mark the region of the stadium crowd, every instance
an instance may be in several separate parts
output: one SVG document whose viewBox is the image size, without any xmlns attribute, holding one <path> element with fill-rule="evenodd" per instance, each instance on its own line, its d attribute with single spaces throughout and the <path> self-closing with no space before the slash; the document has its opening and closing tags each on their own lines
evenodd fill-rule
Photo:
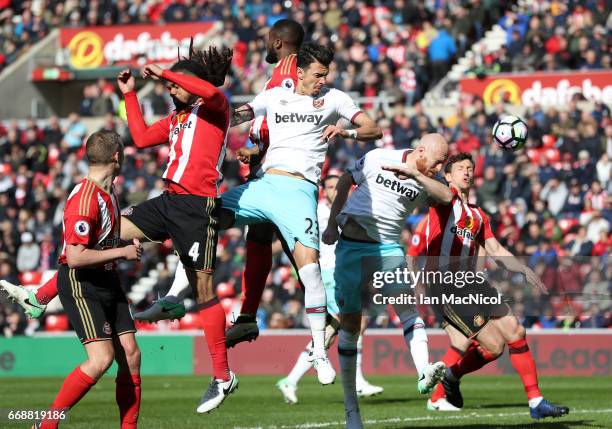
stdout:
<svg viewBox="0 0 612 429">
<path fill-rule="evenodd" d="M 491 53 L 484 47 L 472 60 L 468 74 L 474 76 L 481 76 L 503 72 L 518 72 L 609 69 L 611 64 L 610 41 L 610 30 L 612 26 L 612 17 L 609 3 L 602 1 L 570 1 L 566 2 L 522 2 L 521 9 L 507 9 L 498 22 L 506 32 L 506 45 Z"/>
<path fill-rule="evenodd" d="M 374 147 L 407 148 L 424 133 L 435 131 L 443 133 L 451 143 L 451 152 L 470 151 L 476 160 L 474 201 L 482 205 L 492 218 L 492 227 L 500 241 L 538 271 L 550 291 L 549 297 L 532 290 L 511 288 L 517 277 L 500 279 L 502 288 L 527 326 L 546 327 L 560 326 L 603 327 L 611 324 L 610 279 L 612 275 L 610 226 L 612 222 L 611 191 L 612 126 L 609 108 L 600 104 L 591 112 L 581 111 L 574 100 L 567 111 L 543 110 L 536 106 L 525 114 L 530 133 L 526 150 L 516 153 L 505 152 L 490 140 L 489 129 L 504 109 L 503 103 L 487 111 L 480 100 L 475 100 L 470 110 L 459 109 L 457 115 L 447 118 L 430 118 L 418 103 L 410 116 L 402 102 L 397 102 L 391 116 L 377 115 L 386 134 L 380 141 L 368 144 L 343 139 L 331 146 L 328 156 L 330 167 L 343 169 Z M 44 122 L 28 121 L 21 127 L 15 120 L 0 129 L 0 276 L 14 282 L 22 280 L 25 272 L 53 269 L 60 242 L 62 204 L 71 188 L 86 172 L 82 143 L 86 130 L 75 112 L 63 121 L 53 118 Z M 160 178 L 168 148 L 137 150 L 132 146 L 127 128 L 121 119 L 108 115 L 103 128 L 118 130 L 127 143 L 124 173 L 117 184 L 122 209 L 162 193 L 164 185 Z M 274 266 L 259 314 L 262 328 L 303 327 L 304 321 L 301 290 L 287 259 L 277 245 Z M 244 231 L 233 229 L 221 235 L 218 250 L 218 264 L 215 280 L 228 312 L 234 308 L 239 298 L 244 257 Z M 140 264 L 122 264 L 123 282 L 128 287 L 154 267 L 164 267 L 166 256 L 172 253 L 171 243 L 161 246 L 151 245 Z M 228 140 L 229 150 L 223 168 L 225 189 L 240 182 L 246 168 L 235 159 L 234 151 L 247 140 L 247 129 L 232 129 Z M 2 305 L 2 329 L 24 331 L 27 327 L 10 305 Z M 162 268 L 155 289 L 137 307 L 142 308 L 168 289 L 173 275 Z M 414 229 L 424 213 L 416 213 L 407 219 L 404 240 L 408 246 Z M 376 308 L 372 323 L 375 327 L 394 324 L 394 317 L 387 318 Z M 144 103 L 154 104 L 154 93 Z M 429 321 L 434 326 L 436 321 L 430 314 Z"/>
<path fill-rule="evenodd" d="M 582 52 L 587 63 L 594 50 L 598 66 L 609 67 L 607 36 L 601 34 L 600 2 L 560 4 L 552 15 L 533 7 L 526 16 L 512 12 L 499 14 L 499 1 L 444 2 L 380 1 L 375 8 L 368 2 L 350 1 L 327 1 L 294 3 L 291 16 L 304 24 L 312 38 L 336 47 L 336 59 L 329 76 L 329 85 L 364 95 L 378 95 L 400 87 L 404 96 L 393 104 L 390 111 L 371 111 L 385 132 L 382 140 L 369 144 L 341 139 L 329 149 L 329 166 L 342 170 L 374 147 L 408 148 L 425 133 L 438 131 L 452 143 L 451 152 L 471 151 L 476 162 L 476 185 L 473 197 L 492 216 L 492 228 L 503 245 L 524 258 L 543 278 L 551 295 L 513 287 L 517 277 L 499 279 L 502 288 L 526 327 L 612 327 L 611 289 L 612 211 L 612 125 L 609 107 L 598 104 L 593 111 L 582 111 L 576 99 L 564 110 L 532 108 L 525 115 L 530 135 L 526 151 L 515 154 L 502 151 L 490 138 L 490 128 L 507 107 L 503 103 L 486 109 L 481 99 L 471 100 L 448 118 L 427 116 L 418 100 L 427 89 L 446 72 L 453 58 L 481 36 L 488 23 L 500 21 L 509 32 L 509 45 L 499 53 L 513 59 L 508 70 L 513 70 L 514 60 L 539 39 L 548 51 L 550 36 Z M 88 131 L 79 116 L 105 116 L 103 128 L 117 130 L 127 143 L 124 173 L 117 183 L 122 209 L 163 193 L 164 183 L 160 180 L 168 148 L 135 150 L 124 122 L 115 114 L 120 104 L 113 82 L 102 80 L 87 86 L 79 110 L 63 120 L 53 117 L 45 121 L 5 122 L 0 125 L 0 277 L 19 284 L 30 273 L 54 269 L 61 242 L 61 218 L 64 202 L 73 185 L 86 173 L 82 143 Z M 258 0 L 251 2 L 192 1 L 76 2 L 0 1 L 1 12 L 0 67 L 11 62 L 30 45 L 58 25 L 152 23 L 223 19 L 226 25 L 222 36 L 235 50 L 234 71 L 226 86 L 228 95 L 257 93 L 270 72 L 262 57 L 266 27 L 288 13 L 281 3 Z M 303 293 L 279 245 L 275 247 L 275 261 L 258 317 L 262 329 L 304 327 Z M 215 284 L 229 315 L 239 299 L 244 258 L 244 230 L 231 229 L 220 236 Z M 167 263 L 172 244 L 150 245 L 139 264 L 120 264 L 124 285 L 128 288 L 154 268 L 160 273 L 153 291 L 135 306 L 143 308 L 168 289 L 173 278 Z M 225 190 L 241 182 L 246 170 L 234 155 L 247 139 L 247 129 L 241 128 L 230 130 L 226 160 L 223 167 Z M 37 328 L 0 295 L 0 326 L 4 335 L 23 334 Z M 149 115 L 162 115 L 173 107 L 162 85 L 158 85 L 142 104 Z M 373 307 L 372 326 L 390 327 L 398 320 Z M 407 247 L 423 212 L 408 217 L 403 238 Z M 557 61 L 554 68 L 581 68 L 582 63 Z M 526 42 L 519 47 L 514 42 L 517 32 Z M 437 326 L 431 313 L 427 323 Z M 561 59 L 562 51 L 549 54 Z"/>
<path fill-rule="evenodd" d="M 263 55 L 267 30 L 276 20 L 290 16 L 302 24 L 309 35 L 317 42 L 334 46 L 337 53 L 332 75 L 339 88 L 369 96 L 377 95 L 384 91 L 395 93 L 400 88 L 407 103 L 417 100 L 444 75 L 456 57 L 482 36 L 484 30 L 499 19 L 503 11 L 500 0 L 427 2 L 413 0 L 359 1 L 341 1 L 331 0 L 286 2 L 265 0 L 228 2 L 222 1 L 185 0 L 178 2 L 150 0 L 126 1 L 32 1 L 0 0 L 0 71 L 47 34 L 52 28 L 103 25 L 122 25 L 144 23 L 160 24 L 178 22 L 223 21 L 223 42 L 234 49 L 234 76 L 230 89 L 233 94 L 251 94 L 259 91 L 266 79 L 266 65 Z M 104 86 L 90 85 L 84 89 L 84 100 L 96 99 L 97 93 L 104 95 Z M 81 105 L 81 114 L 90 115 L 100 112 Z M 97 107 L 103 109 L 102 102 Z"/>
</svg>

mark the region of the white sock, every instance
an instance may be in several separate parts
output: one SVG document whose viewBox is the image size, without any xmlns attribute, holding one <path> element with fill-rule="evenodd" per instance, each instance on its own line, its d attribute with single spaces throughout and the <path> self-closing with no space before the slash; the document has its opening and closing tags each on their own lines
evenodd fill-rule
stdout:
<svg viewBox="0 0 612 429">
<path fill-rule="evenodd" d="M 311 343 L 309 342 L 307 346 L 306 350 L 302 351 L 299 356 L 293 368 L 287 377 L 290 382 L 297 385 L 300 379 L 309 371 L 313 364 L 308 359 L 310 348 Z"/>
<path fill-rule="evenodd" d="M 356 368 L 356 385 L 364 384 L 366 381 L 363 374 L 362 369 L 362 349 L 363 339 L 362 335 L 360 335 L 357 342 Z"/>
<path fill-rule="evenodd" d="M 529 405 L 530 408 L 534 408 L 538 406 L 543 399 L 543 398 L 544 397 L 541 396 L 531 399 L 528 401 Z"/>
<path fill-rule="evenodd" d="M 321 275 L 320 267 L 318 263 L 313 263 L 303 266 L 299 271 L 299 275 L 305 289 L 305 305 L 313 340 L 313 354 L 320 356 L 326 355 L 325 346 L 326 306 L 326 294 Z"/>
<path fill-rule="evenodd" d="M 166 296 L 178 297 L 180 293 L 188 287 L 189 287 L 189 282 L 183 265 L 180 259 L 177 265 L 173 282 L 171 287 Z"/>
<path fill-rule="evenodd" d="M 338 350 L 344 396 L 345 411 L 348 413 L 352 411 L 359 410 L 358 400 L 356 390 L 356 371 L 357 349 L 357 345 L 359 333 L 352 334 L 347 331 L 340 329 L 338 336 Z"/>
<path fill-rule="evenodd" d="M 415 311 L 408 311 L 399 315 L 403 328 L 405 341 L 410 350 L 419 377 L 429 364 L 428 341 L 424 323 Z"/>
</svg>

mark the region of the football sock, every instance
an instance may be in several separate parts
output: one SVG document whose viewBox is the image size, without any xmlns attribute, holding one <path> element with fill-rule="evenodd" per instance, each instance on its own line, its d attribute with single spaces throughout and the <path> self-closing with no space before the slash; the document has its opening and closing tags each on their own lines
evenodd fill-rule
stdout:
<svg viewBox="0 0 612 429">
<path fill-rule="evenodd" d="M 510 362 L 519 375 L 523 384 L 531 408 L 537 406 L 542 399 L 542 395 L 539 389 L 537 375 L 536 365 L 525 338 L 509 343 L 508 342 Z"/>
<path fill-rule="evenodd" d="M 366 382 L 362 370 L 362 353 L 363 337 L 364 336 L 360 335 L 357 342 L 356 368 L 356 384 L 362 384 Z"/>
<path fill-rule="evenodd" d="M 66 410 L 74 406 L 91 388 L 97 381 L 82 371 L 78 365 L 65 379 L 51 407 L 51 410 Z M 59 421 L 50 419 L 42 422 L 39 429 L 54 429 L 58 427 Z"/>
<path fill-rule="evenodd" d="M 357 343 L 359 336 L 359 332 L 353 334 L 347 331 L 340 329 L 338 336 L 338 351 L 344 395 L 345 412 L 359 410 L 356 388 L 356 372 L 357 350 Z"/>
<path fill-rule="evenodd" d="M 271 243 L 262 243 L 247 239 L 246 244 L 246 262 L 242 278 L 242 286 L 243 300 L 241 308 L 241 314 L 256 314 L 259 306 L 268 275 L 272 266 L 272 248 Z"/>
<path fill-rule="evenodd" d="M 489 353 L 486 349 L 472 345 L 471 344 L 461 359 L 458 360 L 455 364 L 448 368 L 446 374 L 449 375 L 449 372 L 453 375 L 448 377 L 452 380 L 457 380 L 466 374 L 476 371 L 488 363 L 495 360 L 499 357 Z"/>
<path fill-rule="evenodd" d="M 213 376 L 216 379 L 226 381 L 230 379 L 226 345 L 225 326 L 226 322 L 225 313 L 219 302 L 218 297 L 206 302 L 198 305 L 198 312 L 201 324 L 204 330 L 207 343 L 212 362 Z"/>
<path fill-rule="evenodd" d="M 141 400 L 141 380 L 139 374 L 117 373 L 116 382 L 116 401 L 119 407 L 120 413 L 120 420 L 121 424 L 120 429 L 136 429 Z"/>
<path fill-rule="evenodd" d="M 293 368 L 287 377 L 290 382 L 297 385 L 300 379 L 309 371 L 312 366 L 312 362 L 309 361 L 310 346 L 311 342 L 309 342 L 306 350 L 302 351 L 299 356 Z"/>
<path fill-rule="evenodd" d="M 173 282 L 169 290 L 166 295 L 167 296 L 178 297 L 180 293 L 184 290 L 189 287 L 189 283 L 186 272 L 184 268 L 183 264 L 179 259 L 176 269 Z"/>
<path fill-rule="evenodd" d="M 56 272 L 51 279 L 50 279 L 44 284 L 38 288 L 35 294 L 37 302 L 42 305 L 47 305 L 50 301 L 58 295 L 57 280 L 58 274 Z"/>
<path fill-rule="evenodd" d="M 409 348 L 418 374 L 421 375 L 429 363 L 428 340 L 423 320 L 419 317 L 417 313 L 413 311 L 407 311 L 400 314 L 400 320 L 402 324 L 405 342 Z"/>
<path fill-rule="evenodd" d="M 313 351 L 315 355 L 325 355 L 325 337 L 326 315 L 326 294 L 321 275 L 320 267 L 318 263 L 312 263 L 304 266 L 299 270 L 299 275 L 305 287 L 305 306 L 307 315 L 311 330 L 313 341 Z"/>
<path fill-rule="evenodd" d="M 447 349 L 447 350 L 442 360 L 445 364 L 447 368 L 450 367 L 460 360 L 464 353 L 460 350 L 452 346 Z M 432 403 L 438 400 L 445 397 L 444 389 L 441 383 L 438 383 L 435 388 L 431 398 Z"/>
</svg>

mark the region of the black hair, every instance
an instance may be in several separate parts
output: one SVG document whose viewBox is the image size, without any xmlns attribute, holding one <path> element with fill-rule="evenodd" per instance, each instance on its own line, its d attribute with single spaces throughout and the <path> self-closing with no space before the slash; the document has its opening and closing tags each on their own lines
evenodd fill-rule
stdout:
<svg viewBox="0 0 612 429">
<path fill-rule="evenodd" d="M 298 22 L 291 19 L 282 19 L 277 21 L 271 28 L 270 31 L 275 33 L 284 43 L 292 46 L 297 48 L 301 46 L 303 42 L 304 36 L 304 29 Z"/>
<path fill-rule="evenodd" d="M 327 180 L 332 179 L 339 179 L 339 176 L 335 174 L 327 174 L 329 175 L 325 176 L 321 182 L 321 186 L 324 187 L 327 181 Z"/>
<path fill-rule="evenodd" d="M 105 165 L 113 162 L 113 155 L 118 152 L 123 153 L 123 144 L 120 136 L 115 131 L 101 130 L 90 135 L 86 142 L 86 154 L 89 165 Z"/>
<path fill-rule="evenodd" d="M 314 62 L 318 62 L 328 68 L 334 57 L 334 52 L 328 47 L 312 42 L 307 42 L 300 47 L 297 56 L 297 67 L 304 69 Z"/>
<path fill-rule="evenodd" d="M 449 158 L 445 167 L 445 173 L 450 173 L 453 164 L 459 162 L 466 160 L 468 160 L 472 163 L 473 167 L 475 164 L 471 154 L 466 152 L 462 152 L 452 156 Z"/>
<path fill-rule="evenodd" d="M 172 66 L 170 70 L 175 72 L 184 71 L 194 75 L 199 78 L 205 80 L 218 88 L 224 84 L 226 76 L 230 69 L 233 53 L 231 49 L 225 48 L 219 53 L 216 47 L 212 46 L 205 51 L 193 49 L 193 39 L 192 37 L 189 48 L 189 58 L 178 56 L 178 61 Z"/>
</svg>

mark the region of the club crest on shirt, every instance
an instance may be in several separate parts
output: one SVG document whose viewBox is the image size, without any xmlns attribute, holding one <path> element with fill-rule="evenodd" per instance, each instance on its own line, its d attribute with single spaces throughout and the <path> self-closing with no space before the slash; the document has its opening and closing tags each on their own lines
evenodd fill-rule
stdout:
<svg viewBox="0 0 612 429">
<path fill-rule="evenodd" d="M 472 229 L 474 225 L 474 218 L 470 217 L 472 216 L 467 216 L 467 220 L 465 222 L 465 227 L 468 229 Z"/>
<path fill-rule="evenodd" d="M 321 109 L 324 105 L 324 101 L 326 101 L 322 98 L 318 98 L 320 99 L 314 99 L 313 102 L 313 107 L 315 107 L 317 109 Z"/>
</svg>

